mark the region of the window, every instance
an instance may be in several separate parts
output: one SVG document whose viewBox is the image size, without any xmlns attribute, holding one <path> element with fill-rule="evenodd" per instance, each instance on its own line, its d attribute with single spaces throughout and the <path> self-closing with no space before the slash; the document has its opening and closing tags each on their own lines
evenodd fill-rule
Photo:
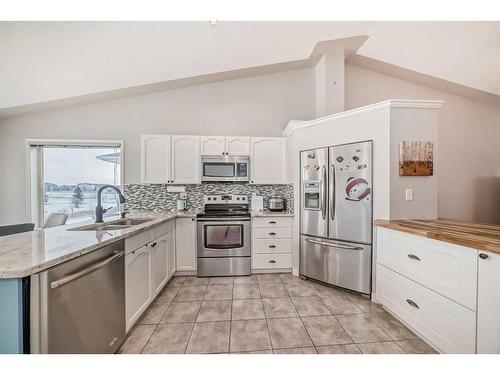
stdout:
<svg viewBox="0 0 500 375">
<path fill-rule="evenodd" d="M 62 213 L 68 215 L 67 224 L 92 221 L 95 219 L 95 208 L 97 204 L 97 190 L 107 183 L 121 188 L 122 180 L 121 162 L 122 158 L 122 145 L 120 141 L 101 143 L 89 141 L 85 143 L 81 141 L 68 142 L 34 141 L 28 141 L 30 154 L 31 178 L 31 211 L 32 221 L 41 227 L 51 213 Z M 116 192 L 110 188 L 102 192 L 102 206 L 106 208 L 111 207 L 103 216 L 115 215 L 121 208 Z"/>
</svg>

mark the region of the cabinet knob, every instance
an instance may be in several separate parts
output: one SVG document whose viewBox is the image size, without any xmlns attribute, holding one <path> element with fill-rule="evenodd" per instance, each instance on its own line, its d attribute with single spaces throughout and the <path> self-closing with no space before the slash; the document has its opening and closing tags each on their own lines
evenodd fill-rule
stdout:
<svg viewBox="0 0 500 375">
<path fill-rule="evenodd" d="M 151 245 L 151 247 L 155 247 L 157 244 L 157 242 L 153 242 Z"/>
<path fill-rule="evenodd" d="M 268 232 L 270 233 L 268 234 L 273 236 L 277 234 L 274 232 Z"/>
<path fill-rule="evenodd" d="M 420 258 L 417 256 L 413 254 L 408 254 L 408 257 L 411 259 L 415 260 L 420 261 Z"/>
<path fill-rule="evenodd" d="M 481 259 L 487 259 L 488 257 L 488 255 L 484 253 L 480 253 L 479 256 Z"/>
<path fill-rule="evenodd" d="M 269 245 L 269 248 L 276 248 L 276 246 L 274 245 Z"/>
<path fill-rule="evenodd" d="M 276 224 L 276 222 L 274 221 L 269 221 L 269 224 Z"/>
<path fill-rule="evenodd" d="M 269 260 L 269 263 L 273 264 L 277 262 L 274 260 Z"/>
</svg>

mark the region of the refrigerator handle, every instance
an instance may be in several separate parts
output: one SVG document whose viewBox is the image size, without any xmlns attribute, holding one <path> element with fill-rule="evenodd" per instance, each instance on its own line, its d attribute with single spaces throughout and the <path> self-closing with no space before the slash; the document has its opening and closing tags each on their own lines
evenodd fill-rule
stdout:
<svg viewBox="0 0 500 375">
<path fill-rule="evenodd" d="M 327 200 L 327 173 L 326 168 L 323 164 L 322 173 L 322 204 L 321 211 L 323 220 L 327 219 L 326 218 Z"/>
<path fill-rule="evenodd" d="M 334 220 L 335 216 L 335 169 L 333 164 L 331 164 L 330 186 L 330 198 L 329 196 L 330 202 L 330 217 L 332 221 Z"/>
</svg>

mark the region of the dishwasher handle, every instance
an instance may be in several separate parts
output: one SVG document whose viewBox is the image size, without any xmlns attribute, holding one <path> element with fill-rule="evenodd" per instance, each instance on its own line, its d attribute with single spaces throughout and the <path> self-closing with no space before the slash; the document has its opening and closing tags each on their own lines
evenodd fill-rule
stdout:
<svg viewBox="0 0 500 375">
<path fill-rule="evenodd" d="M 51 288 L 54 289 L 71 282 L 75 280 L 91 273 L 99 269 L 104 267 L 123 255 L 125 251 L 121 251 L 101 261 L 95 263 L 86 268 L 74 273 L 65 276 L 57 280 L 51 282 L 50 285 Z"/>
</svg>

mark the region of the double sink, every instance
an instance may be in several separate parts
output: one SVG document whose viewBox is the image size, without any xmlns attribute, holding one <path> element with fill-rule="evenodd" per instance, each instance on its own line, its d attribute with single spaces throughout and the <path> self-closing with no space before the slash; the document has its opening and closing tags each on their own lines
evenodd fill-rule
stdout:
<svg viewBox="0 0 500 375">
<path fill-rule="evenodd" d="M 108 230 L 117 230 L 129 228 L 133 226 L 138 225 L 154 220 L 153 218 L 131 218 L 129 219 L 126 218 L 122 219 L 118 219 L 106 222 L 100 223 L 91 224 L 83 226 L 67 229 L 70 231 L 85 231 Z"/>
</svg>

